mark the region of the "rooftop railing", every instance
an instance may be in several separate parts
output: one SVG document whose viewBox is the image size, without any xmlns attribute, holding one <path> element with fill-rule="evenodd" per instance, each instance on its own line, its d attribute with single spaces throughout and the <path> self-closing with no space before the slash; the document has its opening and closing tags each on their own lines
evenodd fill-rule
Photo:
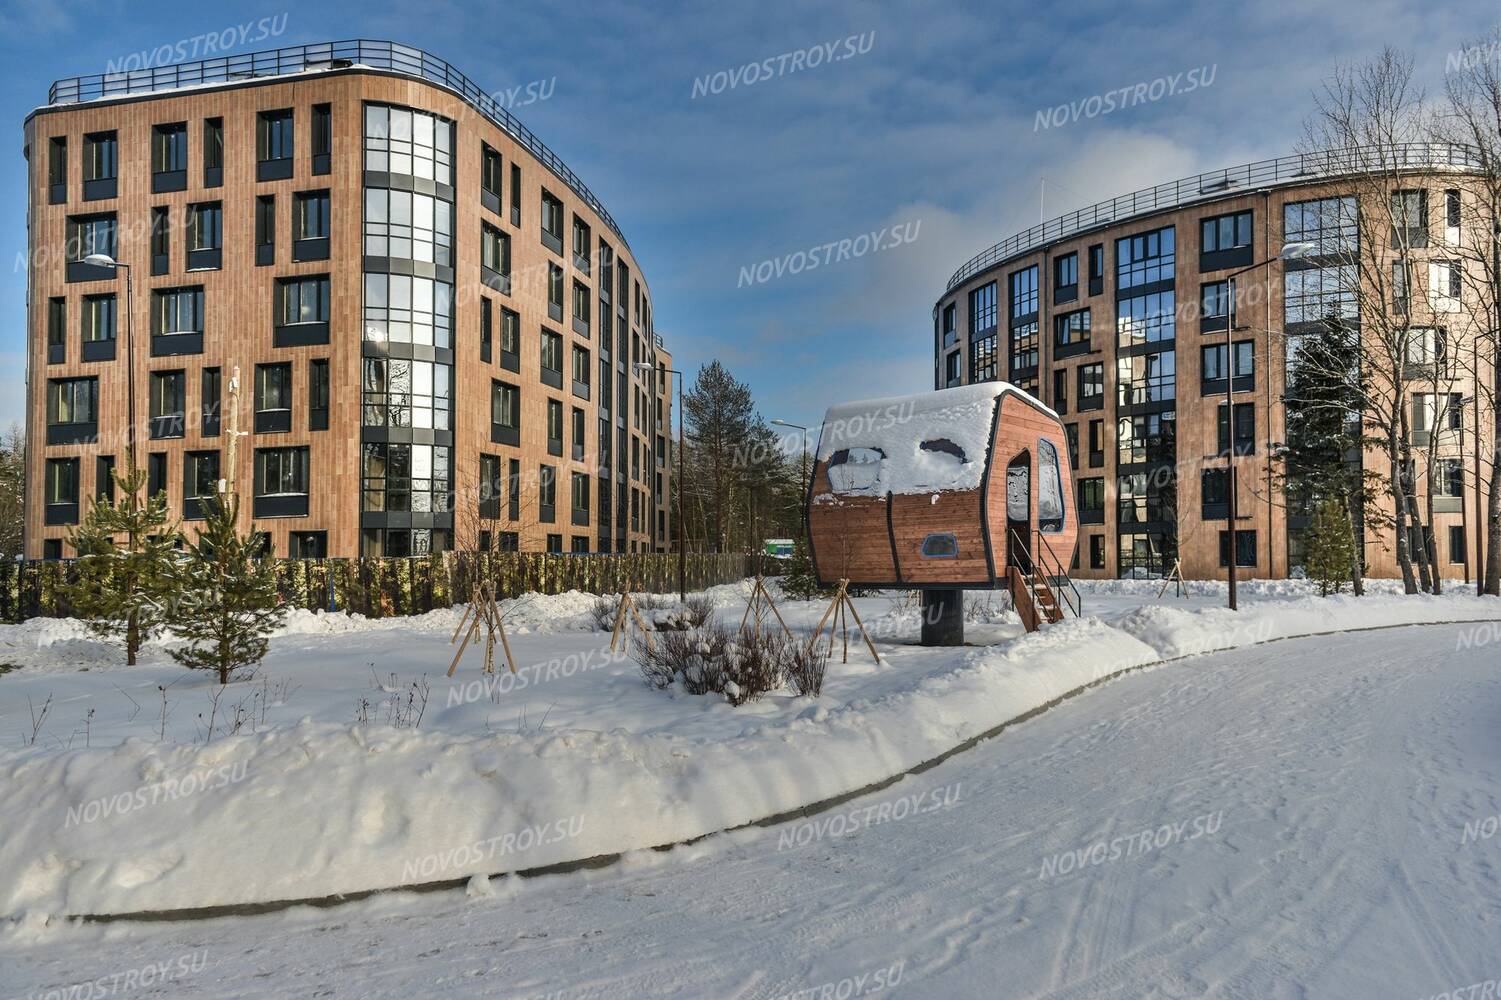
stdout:
<svg viewBox="0 0 1501 1000">
<path fill-rule="evenodd" d="M 58 80 L 49 88 L 49 104 L 57 105 L 193 87 L 362 66 L 401 73 L 439 84 L 459 94 L 468 104 L 506 132 L 570 187 L 622 241 L 626 239 L 602 203 L 559 157 L 495 99 L 449 63 L 418 48 L 389 41 L 358 39 L 288 47 L 144 69 L 106 73 Z"/>
<path fill-rule="evenodd" d="M 1470 146 L 1444 143 L 1412 143 L 1389 147 L 1362 147 L 1282 157 L 1209 172 L 1166 183 L 1101 202 L 1045 222 L 1017 234 L 971 258 L 950 277 L 946 291 L 985 270 L 1037 248 L 1110 223 L 1265 186 L 1316 181 L 1359 173 L 1443 169 L 1477 169 L 1480 165 L 1479 152 Z"/>
</svg>

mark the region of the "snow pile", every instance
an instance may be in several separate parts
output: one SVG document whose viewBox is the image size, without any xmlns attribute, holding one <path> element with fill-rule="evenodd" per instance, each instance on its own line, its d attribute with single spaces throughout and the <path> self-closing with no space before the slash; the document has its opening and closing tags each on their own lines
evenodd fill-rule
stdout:
<svg viewBox="0 0 1501 1000">
<path fill-rule="evenodd" d="M 830 485 L 841 495 L 885 496 L 887 492 L 902 494 L 978 489 L 984 472 L 997 398 L 1009 391 L 1020 392 L 1006 383 L 987 382 L 909 396 L 872 399 L 836 405 L 828 410 L 822 424 L 816 456 L 818 461 L 827 462 L 839 452 L 844 460 L 829 469 Z"/>
<path fill-rule="evenodd" d="M 1073 619 L 987 647 L 930 649 L 884 643 L 878 668 L 856 647 L 849 664 L 834 663 L 820 700 L 775 693 L 737 710 L 718 699 L 648 691 L 630 659 L 609 659 L 600 632 L 518 637 L 518 674 L 479 675 L 471 658 L 452 682 L 441 678 L 450 650 L 437 612 L 400 632 L 377 624 L 329 639 L 300 632 L 275 639 L 267 673 L 280 661 L 305 688 L 279 695 L 260 728 L 192 744 L 155 739 L 157 684 L 169 668 L 142 667 L 140 725 L 152 738 L 70 740 L 0 751 L 8 805 L 0 850 L 0 914 L 11 916 L 130 912 L 294 899 L 491 874 L 664 845 L 787 812 L 885 780 L 1081 687 L 1128 669 L 1191 653 L 1304 633 L 1422 621 L 1497 620 L 1497 601 L 1470 597 L 1378 597 L 1248 602 L 1238 615 L 1218 609 L 1139 608 L 1115 622 Z M 423 726 L 350 725 L 353 699 L 402 692 L 404 679 L 387 685 L 409 648 L 419 651 L 434 685 Z M 70 713 L 104 690 L 125 709 L 124 673 L 42 674 L 33 688 L 24 669 L 0 679 L 0 711 L 14 725 L 27 711 L 8 691 L 55 692 Z M 168 725 L 178 740 L 190 739 L 211 685 L 200 684 Z M 827 605 L 787 601 L 783 611 L 797 628 L 809 628 Z M 540 600 L 563 616 L 593 598 L 560 595 Z M 744 599 L 740 585 L 711 593 L 725 616 Z M 259 682 L 231 688 L 235 698 L 252 694 Z"/>
</svg>

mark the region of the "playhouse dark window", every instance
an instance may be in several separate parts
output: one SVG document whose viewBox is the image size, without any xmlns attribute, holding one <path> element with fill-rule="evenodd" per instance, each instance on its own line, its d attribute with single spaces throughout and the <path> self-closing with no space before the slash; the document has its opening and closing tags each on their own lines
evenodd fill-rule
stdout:
<svg viewBox="0 0 1501 1000">
<path fill-rule="evenodd" d="M 922 544 L 921 553 L 925 558 L 958 558 L 958 545 L 956 536 L 952 533 L 932 533 L 925 537 Z"/>
<path fill-rule="evenodd" d="M 920 445 L 921 450 L 946 453 L 955 456 L 961 462 L 966 462 L 967 460 L 964 450 L 952 440 L 944 438 L 938 438 L 924 441 Z"/>
</svg>

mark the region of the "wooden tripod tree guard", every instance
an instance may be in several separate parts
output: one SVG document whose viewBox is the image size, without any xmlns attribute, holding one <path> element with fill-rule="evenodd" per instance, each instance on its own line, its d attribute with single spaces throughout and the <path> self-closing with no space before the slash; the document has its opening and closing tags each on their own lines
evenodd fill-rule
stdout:
<svg viewBox="0 0 1501 1000">
<path fill-rule="evenodd" d="M 654 649 L 652 635 L 640 613 L 631 593 L 631 585 L 628 581 L 621 594 L 621 598 L 612 634 L 610 649 L 612 653 L 616 650 L 617 644 L 627 637 L 626 618 L 628 612 L 644 637 L 648 652 Z"/>
<path fill-rule="evenodd" d="M 779 612 L 769 592 L 764 585 L 764 578 L 758 573 L 755 579 L 754 587 L 740 625 L 740 632 L 746 632 L 748 622 L 754 613 L 754 633 L 759 637 L 766 612 L 769 608 L 790 640 L 794 637 Z"/>
<path fill-rule="evenodd" d="M 493 586 L 487 579 L 476 583 L 472 591 L 471 599 L 449 644 L 457 641 L 460 633 L 464 633 L 464 639 L 453 659 L 446 675 L 452 678 L 462 656 L 471 640 L 477 636 L 482 624 L 486 631 L 484 673 L 494 674 L 494 647 L 498 636 L 512 674 L 517 672 L 499 608 L 494 596 Z"/>
<path fill-rule="evenodd" d="M 833 600 L 816 627 L 808 645 L 809 653 L 813 650 L 827 621 L 830 627 L 828 642 L 828 656 L 832 658 L 835 631 L 842 629 L 843 641 L 843 655 L 842 662 L 848 663 L 848 616 L 853 616 L 860 633 L 878 666 L 882 662 L 847 592 L 849 580 L 840 578 Z"/>
</svg>

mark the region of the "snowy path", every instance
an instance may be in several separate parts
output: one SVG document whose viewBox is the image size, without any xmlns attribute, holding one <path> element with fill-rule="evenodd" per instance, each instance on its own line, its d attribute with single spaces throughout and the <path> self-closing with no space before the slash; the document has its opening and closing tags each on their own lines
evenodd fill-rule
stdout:
<svg viewBox="0 0 1501 1000">
<path fill-rule="evenodd" d="M 0 943 L 0 997 L 101 980 L 166 962 L 202 967 L 137 995 L 324 996 L 774 997 L 830 985 L 828 996 L 848 997 L 901 977 L 884 995 L 931 997 L 1428 997 L 1501 977 L 1501 834 L 1482 822 L 1501 813 L 1501 646 L 1455 649 L 1462 627 L 1448 625 L 1289 641 L 1183 662 L 1111 682 L 902 784 L 850 804 L 855 831 L 777 849 L 827 831 L 831 816 L 707 842 L 603 871 L 496 886 L 497 898 L 468 900 L 456 894 L 374 900 L 337 909 L 198 923 L 14 931 Z M 911 795 L 958 804 L 897 819 L 879 810 Z"/>
</svg>

